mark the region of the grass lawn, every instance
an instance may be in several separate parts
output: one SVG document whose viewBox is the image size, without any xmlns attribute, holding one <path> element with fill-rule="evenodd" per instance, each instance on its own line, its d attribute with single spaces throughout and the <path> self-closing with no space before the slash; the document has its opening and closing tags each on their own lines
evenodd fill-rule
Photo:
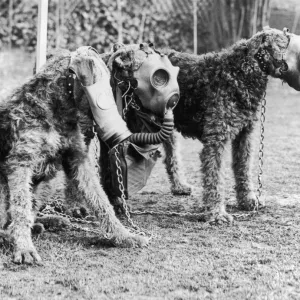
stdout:
<svg viewBox="0 0 300 300">
<path fill-rule="evenodd" d="M 267 207 L 254 216 L 238 219 L 233 226 L 212 226 L 186 218 L 159 216 L 144 216 L 134 217 L 135 221 L 145 228 L 153 231 L 155 235 L 148 248 L 138 249 L 121 249 L 107 247 L 99 242 L 95 236 L 68 230 L 57 232 L 46 232 L 33 240 L 44 262 L 44 266 L 38 267 L 14 265 L 11 261 L 11 248 L 4 244 L 0 249 L 0 299 L 237 299 L 300 299 L 300 113 L 300 96 L 281 83 L 271 80 L 267 94 L 267 107 L 265 129 L 265 150 L 264 157 L 263 194 Z M 162 161 L 157 164 L 146 187 L 129 201 L 133 209 L 154 209 L 184 211 L 193 211 L 194 207 L 201 206 L 200 164 L 198 154 L 202 146 L 197 140 L 181 139 L 181 149 L 187 181 L 195 187 L 193 195 L 189 197 L 175 197 L 171 195 L 168 181 Z M 32 59 L 17 53 L 0 53 L 0 98 L 4 97 L 12 87 L 16 86 L 32 73 Z M 230 151 L 226 163 L 226 198 L 231 205 L 235 203 L 232 175 L 230 168 Z M 253 157 L 254 181 L 256 183 L 259 131 L 257 127 Z M 229 212 L 233 206 L 228 206 Z"/>
</svg>

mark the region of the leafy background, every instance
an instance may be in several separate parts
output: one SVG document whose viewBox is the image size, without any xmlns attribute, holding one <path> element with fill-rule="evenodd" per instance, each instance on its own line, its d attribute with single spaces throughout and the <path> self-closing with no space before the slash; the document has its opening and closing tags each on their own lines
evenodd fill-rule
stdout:
<svg viewBox="0 0 300 300">
<path fill-rule="evenodd" d="M 81 45 L 90 45 L 96 48 L 100 51 L 107 51 L 118 38 L 118 20 L 117 1 L 93 0 L 89 0 L 75 1 L 77 0 L 64 1 L 50 0 L 48 11 L 48 48 L 62 47 L 66 47 L 72 50 Z M 192 27 L 186 15 L 180 13 L 172 15 L 172 19 L 168 18 L 165 13 L 159 13 L 157 5 L 154 5 L 154 0 L 133 0 L 129 1 L 121 1 L 122 8 L 123 28 L 123 43 L 131 43 L 154 38 L 156 44 L 160 46 L 172 46 L 178 49 L 192 49 L 192 38 L 189 40 L 192 35 Z M 13 47 L 21 47 L 29 51 L 34 51 L 36 43 L 36 29 L 38 5 L 37 1 L 23 0 L 14 0 L 13 5 L 12 28 L 11 35 L 9 28 L 9 0 L 1 0 L 0 5 L 0 47 L 8 44 L 10 39 Z M 58 24 L 57 20 L 57 10 L 60 9 L 60 19 Z M 59 34 L 59 45 L 57 45 L 57 37 Z M 57 26 L 59 26 L 59 32 L 57 32 Z M 141 29 L 141 22 L 144 23 Z M 184 42 L 180 42 L 183 38 Z"/>
<path fill-rule="evenodd" d="M 118 34 L 120 17 L 116 3 L 120 3 L 122 15 L 122 39 L 124 43 L 135 43 L 151 40 L 158 47 L 171 47 L 177 50 L 193 52 L 193 0 L 120 0 L 116 1 L 104 0 L 49 0 L 48 31 L 48 48 L 66 48 L 73 50 L 82 45 L 91 45 L 101 52 L 109 50 L 114 42 L 118 41 Z M 293 27 L 293 22 L 298 18 L 295 8 L 297 0 L 288 0 L 283 2 L 278 0 L 197 0 L 198 34 L 198 43 L 197 52 L 201 53 L 226 47 L 241 38 L 248 38 L 256 31 L 269 24 L 280 29 L 284 26 Z M 35 49 L 37 32 L 36 26 L 37 20 L 38 0 L 0 0 L 0 48 L 21 48 L 32 53 Z M 276 10 L 281 13 L 288 11 L 287 15 L 283 16 L 276 14 Z M 271 7 L 275 13 L 272 19 Z M 283 18 L 285 22 L 280 22 Z"/>
</svg>

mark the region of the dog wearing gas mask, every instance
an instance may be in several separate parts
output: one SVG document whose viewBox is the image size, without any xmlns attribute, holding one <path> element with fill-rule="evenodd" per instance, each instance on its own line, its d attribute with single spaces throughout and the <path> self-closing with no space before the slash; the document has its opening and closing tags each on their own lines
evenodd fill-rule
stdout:
<svg viewBox="0 0 300 300">
<path fill-rule="evenodd" d="M 39 199 L 32 194 L 44 195 L 40 192 L 59 170 L 63 169 L 69 179 L 75 184 L 80 195 L 89 205 L 97 217 L 105 237 L 119 247 L 145 246 L 149 240 L 145 237 L 129 232 L 116 217 L 113 209 L 99 181 L 96 170 L 91 163 L 88 153 L 88 147 L 92 138 L 90 134 L 94 118 L 99 126 L 98 135 L 111 149 L 125 140 L 138 143 L 159 143 L 168 138 L 173 128 L 172 114 L 171 110 L 179 99 L 179 89 L 176 79 L 179 69 L 172 66 L 165 56 L 164 63 L 177 70 L 173 78 L 175 82 L 167 100 L 168 105 L 159 106 L 159 101 L 156 96 L 150 100 L 158 101 L 157 105 L 148 104 L 148 109 L 160 114 L 164 119 L 161 129 L 153 133 L 141 134 L 132 134 L 118 113 L 110 86 L 106 66 L 95 51 L 89 47 L 83 47 L 74 53 L 66 51 L 51 57 L 45 67 L 17 90 L 0 107 L 0 164 L 2 185 L 0 207 L 0 227 L 6 229 L 12 239 L 14 247 L 13 262 L 29 264 L 42 261 L 31 240 L 31 230 L 34 220 L 34 214 L 45 199 Z M 127 52 L 136 59 L 134 65 L 127 64 L 125 69 L 132 79 L 137 80 L 141 77 L 136 76 L 142 64 L 147 64 L 147 59 L 154 60 L 161 56 L 152 49 L 144 50 L 134 46 Z M 120 69 L 125 70 L 119 57 L 117 65 Z M 141 101 L 147 106 L 147 99 L 141 95 Z M 154 77 L 159 81 L 162 77 L 158 75 Z M 110 65 L 116 65 L 113 58 Z M 143 91 L 136 87 L 135 91 Z"/>
<path fill-rule="evenodd" d="M 257 120 L 262 100 L 265 96 L 269 76 L 275 77 L 285 81 L 296 90 L 300 90 L 300 37 L 289 33 L 287 29 L 279 30 L 267 28 L 247 40 L 241 40 L 226 50 L 199 55 L 195 55 L 168 50 L 166 52 L 173 65 L 180 67 L 178 79 L 181 97 L 179 102 L 174 111 L 175 128 L 185 137 L 197 138 L 203 145 L 203 149 L 200 155 L 203 187 L 203 199 L 206 210 L 206 220 L 217 223 L 232 222 L 232 217 L 225 210 L 224 196 L 222 191 L 223 159 L 225 149 L 230 142 L 232 146 L 232 167 L 235 178 L 235 187 L 239 208 L 246 210 L 252 210 L 258 206 L 258 200 L 254 192 L 251 177 L 250 165 L 251 155 L 252 133 Z M 166 156 L 170 158 L 166 162 L 170 161 L 177 162 L 175 147 L 171 145 L 168 149 Z M 171 169 L 170 164 L 167 168 Z"/>
<path fill-rule="evenodd" d="M 163 117 L 166 111 L 175 107 L 179 100 L 179 93 L 174 88 L 177 84 L 176 80 L 179 70 L 171 65 L 166 55 L 154 49 L 153 44 L 125 45 L 119 43 L 114 45 L 113 50 L 113 54 L 103 54 L 102 57 L 107 64 L 112 73 L 111 80 L 111 84 L 118 107 L 121 108 L 121 114 L 126 121 L 127 125 L 131 132 L 137 133 L 144 132 L 155 132 L 160 130 Z M 176 155 L 178 158 L 175 162 L 169 161 L 167 171 L 171 179 L 171 190 L 174 195 L 189 195 L 191 192 L 191 187 L 187 184 L 181 170 L 178 144 Z M 111 173 L 112 169 L 106 164 L 110 161 L 107 157 L 108 151 L 107 146 L 100 139 L 101 145 L 101 149 L 100 164 L 108 166 L 102 169 L 102 175 L 103 185 L 112 203 L 118 206 L 119 201 L 116 193 L 112 191 Z M 153 51 L 159 55 L 144 61 L 141 68 L 139 67 L 140 61 L 138 55 L 132 53 L 131 47 L 138 47 L 143 52 L 147 53 Z M 150 175 L 149 171 L 145 170 L 143 176 L 132 176 L 129 186 L 129 191 L 131 195 L 140 189 L 130 189 L 130 186 L 138 186 L 139 177 L 143 178 Z M 164 139 L 162 145 L 166 148 L 170 147 L 171 142 L 173 145 L 176 141 L 171 134 L 168 139 Z M 132 71 L 136 69 L 135 75 Z"/>
</svg>

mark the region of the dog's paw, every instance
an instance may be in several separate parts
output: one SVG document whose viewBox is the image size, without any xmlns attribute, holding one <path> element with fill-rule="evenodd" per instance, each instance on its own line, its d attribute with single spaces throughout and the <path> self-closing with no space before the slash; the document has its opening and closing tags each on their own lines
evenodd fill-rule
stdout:
<svg viewBox="0 0 300 300">
<path fill-rule="evenodd" d="M 204 218 L 205 222 L 209 223 L 211 225 L 221 225 L 225 224 L 232 225 L 234 220 L 232 215 L 229 214 L 225 211 L 221 211 L 223 212 L 209 212 L 205 213 Z"/>
<path fill-rule="evenodd" d="M 148 245 L 150 240 L 149 238 L 141 235 L 129 233 L 128 233 L 125 235 L 117 236 L 112 238 L 112 242 L 116 247 L 125 248 L 138 248 L 144 247 Z"/>
<path fill-rule="evenodd" d="M 239 206 L 240 209 L 243 210 L 250 211 L 257 210 L 260 208 L 264 207 L 265 205 L 264 201 L 259 200 L 255 194 L 254 192 L 251 192 L 241 199 L 238 200 Z"/>
<path fill-rule="evenodd" d="M 13 255 L 13 262 L 17 264 L 25 264 L 29 265 L 36 264 L 40 265 L 42 264 L 42 260 L 38 253 L 37 252 L 34 246 L 29 247 L 24 249 L 16 248 Z"/>
<path fill-rule="evenodd" d="M 177 184 L 176 186 L 172 186 L 171 191 L 172 194 L 176 196 L 177 195 L 191 195 L 192 191 L 192 187 L 187 184 Z"/>
<path fill-rule="evenodd" d="M 43 225 L 46 230 L 50 229 L 53 231 L 57 231 L 61 230 L 70 226 L 71 222 L 66 218 L 61 216 L 53 215 L 50 214 L 42 217 L 37 217 L 35 221 L 37 223 L 39 223 Z"/>
</svg>

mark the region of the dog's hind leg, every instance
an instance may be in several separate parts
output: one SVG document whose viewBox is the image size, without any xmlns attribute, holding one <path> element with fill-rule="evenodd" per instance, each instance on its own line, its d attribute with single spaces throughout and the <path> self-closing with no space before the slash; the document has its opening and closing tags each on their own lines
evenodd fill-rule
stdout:
<svg viewBox="0 0 300 300">
<path fill-rule="evenodd" d="M 9 191 L 7 181 L 4 175 L 5 174 L 0 173 L 0 229 L 3 229 L 8 225 L 9 221 L 8 211 L 9 205 Z"/>
<path fill-rule="evenodd" d="M 16 263 L 20 263 L 31 264 L 35 261 L 40 263 L 41 259 L 33 244 L 31 237 L 31 230 L 34 220 L 32 205 L 32 195 L 31 191 L 32 177 L 32 168 L 30 168 L 30 162 L 21 161 L 16 157 L 11 157 L 7 161 L 7 173 L 8 185 L 10 193 L 9 209 L 8 211 L 11 219 L 11 223 L 8 228 L 8 231 L 13 239 L 14 247 L 14 252 L 13 261 Z"/>
<path fill-rule="evenodd" d="M 66 170 L 66 173 L 71 175 L 75 180 L 79 189 L 82 193 L 83 196 L 97 216 L 105 233 L 107 233 L 110 238 L 111 242 L 120 247 L 132 247 L 136 246 L 141 247 L 147 245 L 148 239 L 144 237 L 130 233 L 122 224 L 116 216 L 114 210 L 107 197 L 100 183 L 95 169 L 90 162 L 88 156 L 82 156 L 81 152 L 75 153 L 73 152 L 69 159 L 69 163 L 70 171 Z"/>
<path fill-rule="evenodd" d="M 218 136 L 214 140 L 214 142 L 209 141 L 205 143 L 202 151 L 200 155 L 202 165 L 201 165 L 203 177 L 202 178 L 204 191 L 203 192 L 203 200 L 206 210 L 206 215 L 205 219 L 211 223 L 232 223 L 233 219 L 231 215 L 226 212 L 223 191 L 223 174 L 222 169 L 224 152 L 225 142 L 219 141 L 217 140 Z"/>
<path fill-rule="evenodd" d="M 53 178 L 45 179 L 37 184 L 33 189 L 33 193 L 34 207 L 35 209 L 39 210 L 41 206 L 45 204 L 50 203 L 56 200 L 63 202 L 67 201 L 66 200 L 65 192 L 66 186 L 66 177 L 64 171 L 58 171 Z"/>
<path fill-rule="evenodd" d="M 173 133 L 168 140 L 163 143 L 163 145 L 165 152 L 165 159 L 164 161 L 169 179 L 171 183 L 171 191 L 173 195 L 190 195 L 192 190 L 191 186 L 187 184 L 184 177 L 182 173 L 181 158 L 179 150 L 180 150 L 177 133 Z"/>
<path fill-rule="evenodd" d="M 55 201 L 62 205 L 64 210 L 66 203 L 66 197 L 65 193 L 66 185 L 66 177 L 64 171 L 60 170 L 57 172 L 55 172 L 54 177 L 46 178 L 42 181 L 37 184 L 33 189 L 33 206 L 35 213 L 39 212 L 41 208 L 45 207 L 45 205 L 53 203 Z M 35 234 L 39 234 L 49 227 L 60 228 L 66 227 L 69 222 L 65 217 L 59 216 L 53 214 L 49 214 L 45 216 L 35 216 L 35 223 L 32 232 Z"/>
<path fill-rule="evenodd" d="M 241 209 L 250 210 L 254 209 L 258 204 L 256 196 L 253 191 L 253 188 L 251 180 L 251 171 L 250 167 L 251 163 L 251 134 L 254 128 L 244 128 L 235 138 L 232 143 L 232 166 L 234 173 L 236 183 L 235 186 L 237 196 L 238 204 Z"/>
</svg>

